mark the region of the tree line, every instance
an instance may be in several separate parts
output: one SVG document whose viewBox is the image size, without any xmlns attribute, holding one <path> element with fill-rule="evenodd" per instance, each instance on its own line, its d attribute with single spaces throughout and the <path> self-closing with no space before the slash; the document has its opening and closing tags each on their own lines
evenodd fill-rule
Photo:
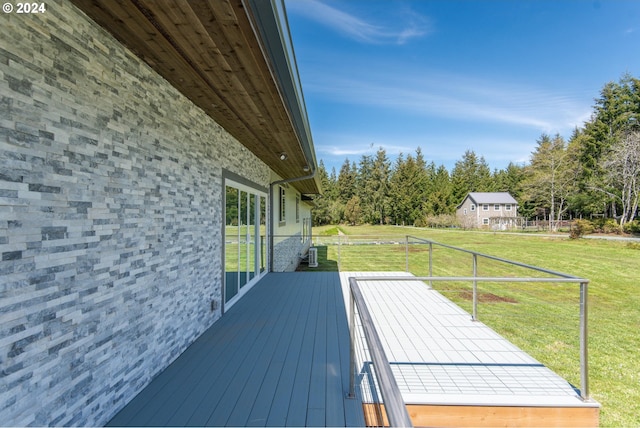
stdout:
<svg viewBox="0 0 640 428">
<path fill-rule="evenodd" d="M 605 84 L 595 102 L 591 118 L 580 128 L 576 128 L 568 139 L 558 135 L 541 134 L 527 164 L 510 163 L 505 169 L 491 170 L 485 159 L 468 149 L 450 172 L 445 166 L 426 161 L 420 147 L 412 154 L 402 154 L 392 163 L 382 147 L 374 155 L 363 155 L 357 163 L 346 159 L 337 173 L 334 167 L 329 173 L 321 160 L 318 171 L 323 191 L 313 212 L 315 224 L 359 223 L 431 226 L 439 224 L 454 225 L 457 206 L 469 192 L 509 192 L 519 203 L 518 214 L 528 219 L 547 219 L 552 226 L 562 219 L 577 218 L 599 218 L 613 220 L 620 229 L 631 223 L 637 215 L 640 198 L 640 79 L 625 73 L 618 81 Z"/>
</svg>

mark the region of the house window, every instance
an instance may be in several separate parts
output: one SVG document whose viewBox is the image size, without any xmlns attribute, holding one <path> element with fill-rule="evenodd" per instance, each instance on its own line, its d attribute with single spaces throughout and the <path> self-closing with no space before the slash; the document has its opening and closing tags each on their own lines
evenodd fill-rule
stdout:
<svg viewBox="0 0 640 428">
<path fill-rule="evenodd" d="M 472 212 L 476 210 L 476 206 L 475 204 L 471 204 L 470 207 L 470 209 Z"/>
<path fill-rule="evenodd" d="M 507 211 L 511 211 L 512 207 L 511 204 L 506 204 L 505 206 L 505 210 Z"/>
<path fill-rule="evenodd" d="M 487 218 L 483 218 L 483 225 L 489 225 L 489 219 Z"/>
<path fill-rule="evenodd" d="M 489 204 L 483 204 L 483 211 L 489 211 Z"/>
<path fill-rule="evenodd" d="M 500 211 L 500 205 L 498 204 L 494 204 L 494 211 Z"/>
<path fill-rule="evenodd" d="M 286 193 L 284 187 L 280 187 L 280 197 L 279 222 L 283 224 L 286 220 Z"/>
<path fill-rule="evenodd" d="M 299 223 L 300 221 L 300 210 L 299 206 L 300 202 L 300 197 L 298 196 L 296 196 L 296 200 L 295 213 L 296 223 Z"/>
<path fill-rule="evenodd" d="M 467 214 L 467 210 L 468 209 L 464 208 L 463 213 L 466 217 Z"/>
<path fill-rule="evenodd" d="M 311 239 L 311 218 L 303 218 L 303 224 L 302 241 L 300 242 L 304 243 Z"/>
</svg>

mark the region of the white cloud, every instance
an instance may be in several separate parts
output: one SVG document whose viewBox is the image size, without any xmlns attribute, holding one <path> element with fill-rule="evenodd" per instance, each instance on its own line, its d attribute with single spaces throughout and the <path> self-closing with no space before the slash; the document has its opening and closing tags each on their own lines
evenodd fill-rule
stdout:
<svg viewBox="0 0 640 428">
<path fill-rule="evenodd" d="M 386 70 L 376 67 L 369 67 L 377 69 L 377 73 L 352 70 L 332 74 L 329 70 L 316 70 L 305 87 L 307 92 L 317 92 L 318 96 L 331 98 L 339 103 L 373 106 L 430 117 L 438 117 L 468 121 L 482 121 L 523 126 L 548 133 L 563 132 L 576 126 L 581 126 L 589 117 L 592 106 L 584 104 L 585 94 L 579 93 L 554 94 L 550 91 L 531 86 L 486 80 L 447 73 Z"/>
<path fill-rule="evenodd" d="M 399 23 L 399 29 L 372 23 L 331 6 L 319 0 L 294 0 L 287 3 L 288 12 L 293 12 L 306 17 L 332 29 L 346 36 L 361 42 L 373 44 L 403 44 L 412 39 L 421 37 L 431 32 L 431 26 L 427 18 L 411 11 L 405 10 L 403 14 L 403 19 Z"/>
<path fill-rule="evenodd" d="M 368 135 L 364 133 L 353 134 L 349 133 L 326 132 L 320 131 L 314 134 L 314 138 L 318 144 L 316 149 L 319 153 L 335 157 L 351 157 L 356 161 L 363 155 L 375 155 L 379 148 L 383 148 L 388 155 L 396 155 L 400 153 L 407 153 L 414 152 L 418 144 L 411 146 L 408 144 L 402 145 L 398 145 L 393 137 L 384 135 Z"/>
</svg>

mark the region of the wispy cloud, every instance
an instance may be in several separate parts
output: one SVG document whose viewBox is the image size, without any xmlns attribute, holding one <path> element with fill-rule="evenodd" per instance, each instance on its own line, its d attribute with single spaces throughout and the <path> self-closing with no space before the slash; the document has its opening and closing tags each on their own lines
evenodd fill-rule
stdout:
<svg viewBox="0 0 640 428">
<path fill-rule="evenodd" d="M 398 27 L 392 27 L 376 24 L 331 6 L 319 0 L 297 0 L 287 3 L 288 11 L 302 15 L 336 31 L 341 34 L 361 42 L 373 44 L 403 44 L 412 39 L 427 35 L 432 31 L 429 19 L 408 9 L 403 10 L 402 17 L 398 23 Z"/>
<path fill-rule="evenodd" d="M 320 132 L 316 134 L 315 138 L 319 144 L 317 150 L 321 158 L 331 167 L 338 169 L 345 159 L 358 163 L 363 155 L 374 156 L 379 148 L 383 148 L 390 159 L 393 163 L 399 154 L 410 155 L 415 155 L 415 150 L 420 147 L 427 162 L 433 161 L 438 165 L 444 165 L 449 169 L 453 168 L 456 161 L 460 160 L 466 150 L 471 150 L 487 159 L 492 167 L 503 168 L 511 161 L 521 165 L 529 162 L 531 153 L 535 147 L 535 140 L 526 138 L 515 138 L 504 136 L 487 139 L 483 137 L 466 138 L 457 132 L 444 135 L 427 131 L 419 135 L 408 135 L 400 133 L 396 130 L 391 130 L 386 134 L 367 135 L 344 133 L 328 133 Z M 403 141 L 401 145 L 394 142 L 399 140 Z M 332 142 L 327 144 L 323 142 Z"/>
<path fill-rule="evenodd" d="M 409 153 L 414 151 L 417 146 L 399 145 L 387 142 L 385 136 L 377 135 L 368 135 L 360 133 L 356 135 L 345 133 L 333 133 L 319 132 L 315 138 L 324 141 L 331 141 L 331 144 L 324 144 L 316 149 L 319 153 L 337 157 L 349 157 L 355 160 L 359 159 L 361 155 L 372 155 L 376 153 L 379 148 L 383 148 L 388 155 L 397 155 L 401 153 Z"/>
<path fill-rule="evenodd" d="M 590 105 L 584 105 L 584 94 L 556 94 L 546 90 L 521 84 L 510 84 L 502 82 L 472 78 L 458 75 L 429 72 L 413 72 L 405 71 L 399 76 L 396 71 L 387 70 L 377 74 L 352 71 L 329 77 L 326 72 L 316 74 L 305 87 L 308 92 L 317 91 L 319 96 L 330 97 L 335 101 L 345 104 L 363 105 L 402 111 L 415 115 L 448 118 L 466 121 L 482 121 L 523 126 L 550 133 L 561 132 L 583 124 L 590 114 Z M 354 79 L 346 76 L 360 76 Z"/>
</svg>

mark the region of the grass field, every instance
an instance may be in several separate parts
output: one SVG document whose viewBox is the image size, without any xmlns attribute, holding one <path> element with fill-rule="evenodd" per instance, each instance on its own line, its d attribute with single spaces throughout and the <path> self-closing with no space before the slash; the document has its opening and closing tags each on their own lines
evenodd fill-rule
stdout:
<svg viewBox="0 0 640 428">
<path fill-rule="evenodd" d="M 357 244 L 357 235 L 381 237 L 379 245 L 341 245 L 340 250 L 340 268 L 345 271 L 405 270 L 405 245 L 388 243 L 401 240 L 406 235 L 428 238 L 439 242 L 582 277 L 589 279 L 589 375 L 591 397 L 601 403 L 601 426 L 640 426 L 640 271 L 640 250 L 638 245 L 624 242 L 600 240 L 570 240 L 566 238 L 450 230 L 415 229 L 386 226 L 340 226 L 341 239 Z M 560 284 L 480 283 L 479 319 L 499 332 L 575 385 L 579 387 L 579 339 L 578 335 L 579 295 L 577 284 Z M 470 255 L 456 255 L 451 251 L 435 249 L 433 255 L 435 275 L 471 275 Z M 454 283 L 434 283 L 434 287 L 471 312 L 470 284 Z M 478 264 L 479 276 L 533 276 L 519 269 L 508 268 L 481 258 Z M 422 246 L 409 246 L 410 272 L 420 275 L 426 274 L 428 251 Z M 337 269 L 338 246 L 319 247 L 320 260 L 325 269 Z M 335 230 L 329 229 L 326 239 L 335 239 Z M 325 228 L 315 227 L 314 235 L 323 234 Z"/>
</svg>

